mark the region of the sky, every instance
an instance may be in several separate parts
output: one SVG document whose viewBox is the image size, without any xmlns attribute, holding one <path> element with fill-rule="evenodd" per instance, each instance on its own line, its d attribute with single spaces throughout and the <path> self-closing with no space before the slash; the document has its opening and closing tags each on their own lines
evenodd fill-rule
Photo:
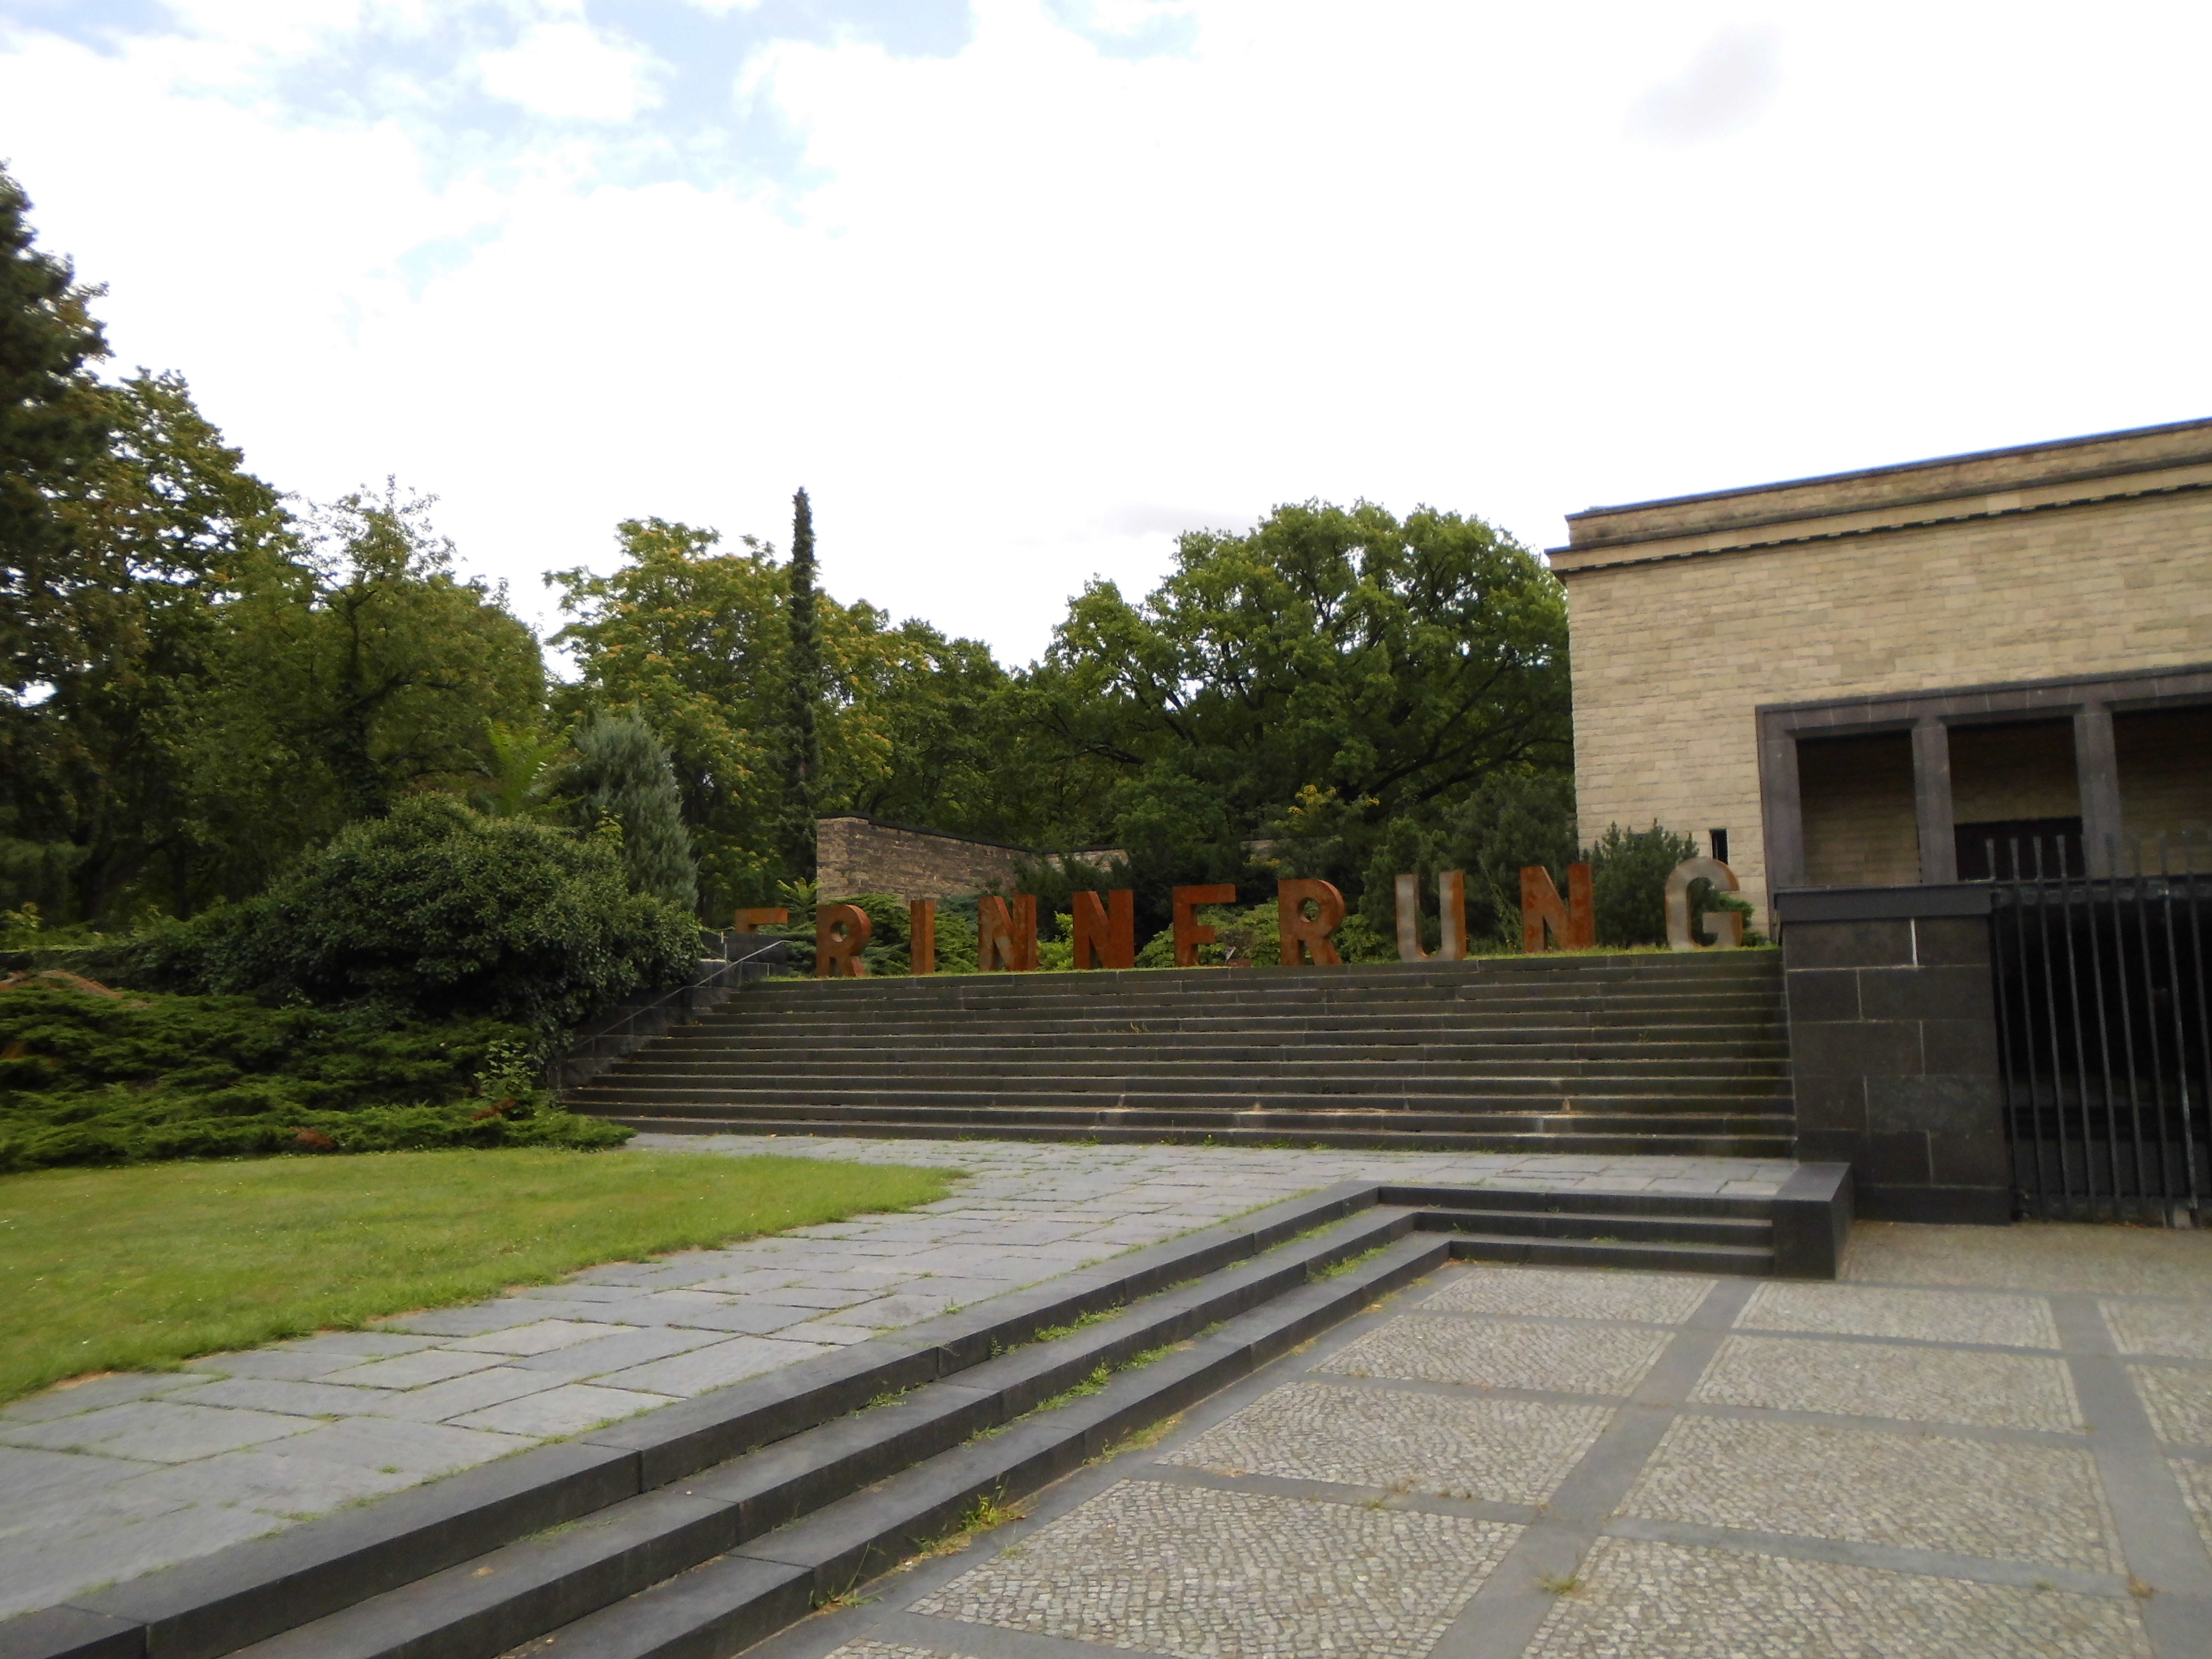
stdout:
<svg viewBox="0 0 2212 1659">
<path fill-rule="evenodd" d="M 1478 514 L 1540 550 L 1583 508 L 2212 414 L 2211 8 L 2200 3 L 1520 3 L 1231 0 L 0 0 L 0 156 L 32 195 L 40 242 L 99 284 L 117 367 L 176 369 L 262 477 L 314 500 L 383 480 L 431 495 L 467 569 L 507 580 L 523 615 L 557 626 L 542 572 L 616 563 L 615 525 L 649 514 L 787 543 L 792 490 L 810 489 L 827 587 L 1031 660 L 1086 580 L 1146 592 L 1170 568 L 1179 531 L 1248 528 L 1277 503 L 1314 499 Z"/>
</svg>

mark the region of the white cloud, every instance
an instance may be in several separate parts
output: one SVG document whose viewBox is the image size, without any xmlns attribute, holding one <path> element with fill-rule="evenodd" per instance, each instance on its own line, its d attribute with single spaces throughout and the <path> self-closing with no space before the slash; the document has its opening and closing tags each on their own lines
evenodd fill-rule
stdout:
<svg viewBox="0 0 2212 1659">
<path fill-rule="evenodd" d="M 1659 143 L 1621 121 L 1664 78 L 1695 114 L 1759 81 L 1671 74 L 1745 24 L 1739 0 L 1555 8 L 1382 0 L 1356 15 L 1316 0 L 1196 0 L 1196 36 L 1158 58 L 1104 56 L 1039 0 L 978 0 L 973 37 L 952 56 L 894 54 L 856 37 L 769 46 L 744 79 L 755 114 L 802 150 L 781 184 L 640 180 L 611 164 L 633 129 L 563 125 L 479 168 L 397 122 L 295 119 L 224 88 L 225 65 L 266 64 L 250 27 L 100 52 L 28 33 L 0 42 L 0 146 L 33 194 L 42 238 L 112 289 L 102 308 L 124 362 L 178 368 L 264 477 L 322 497 L 391 472 L 443 498 L 438 517 L 470 560 L 542 607 L 539 571 L 608 558 L 616 520 L 648 513 L 786 539 L 791 489 L 813 491 L 829 586 L 1029 657 L 1093 573 L 1140 592 L 1166 568 L 1176 528 L 1249 521 L 1277 501 L 1316 496 L 1480 512 L 1541 546 L 1582 507 L 2211 412 L 2212 328 L 2197 293 L 2212 229 L 2171 204 L 2197 198 L 2212 114 L 2191 77 L 2212 49 L 2212 9 L 2174 5 L 2094 15 L 2023 5 L 2007 30 L 1900 0 L 1790 16 L 1753 143 Z M 530 9 L 525 27 L 640 31 L 591 37 L 633 67 L 559 108 L 611 123 L 653 94 L 653 34 L 597 0 L 590 11 Z M 2051 204 L 2094 201 L 2106 235 L 2071 234 Z"/>
<path fill-rule="evenodd" d="M 1781 82 L 1780 36 L 1773 28 L 1726 27 L 1705 43 L 1681 74 L 1650 89 L 1634 105 L 1629 122 L 1631 131 L 1665 143 L 1685 143 L 1723 137 L 1751 126 L 1772 101 Z"/>
<path fill-rule="evenodd" d="M 656 103 L 650 56 L 579 21 L 535 24 L 512 49 L 484 54 L 477 62 L 483 84 L 491 94 L 543 116 L 605 122 L 626 121 Z"/>
</svg>

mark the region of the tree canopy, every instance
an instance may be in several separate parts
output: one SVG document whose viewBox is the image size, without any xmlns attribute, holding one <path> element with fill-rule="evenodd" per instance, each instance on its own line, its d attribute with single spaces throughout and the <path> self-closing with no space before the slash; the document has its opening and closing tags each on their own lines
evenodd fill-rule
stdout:
<svg viewBox="0 0 2212 1659">
<path fill-rule="evenodd" d="M 649 516 L 617 526 L 613 566 L 550 573 L 565 626 L 541 643 L 495 586 L 467 576 L 423 498 L 390 481 L 317 505 L 256 477 L 173 373 L 106 378 L 95 293 L 34 243 L 21 190 L 0 176 L 0 908 L 109 927 L 225 906 L 301 906 L 302 872 L 385 871 L 381 823 L 401 823 L 490 878 L 491 848 L 569 843 L 619 865 L 628 891 L 721 922 L 734 905 L 811 902 L 811 817 L 842 810 L 1054 852 L 1123 848 L 1147 937 L 1165 924 L 1172 884 L 1310 874 L 1338 883 L 1376 937 L 1389 933 L 1389 873 L 1464 866 L 1486 926 L 1501 926 L 1517 860 L 1562 864 L 1574 854 L 1565 597 L 1540 558 L 1480 518 L 1423 507 L 1401 518 L 1372 502 L 1284 504 L 1246 533 L 1191 530 L 1164 580 L 1140 599 L 1096 580 L 1075 595 L 1040 661 L 1003 665 L 984 644 L 838 596 L 839 548 L 816 544 L 811 501 L 796 494 L 792 546 Z M 426 798 L 465 816 L 426 818 Z"/>
</svg>

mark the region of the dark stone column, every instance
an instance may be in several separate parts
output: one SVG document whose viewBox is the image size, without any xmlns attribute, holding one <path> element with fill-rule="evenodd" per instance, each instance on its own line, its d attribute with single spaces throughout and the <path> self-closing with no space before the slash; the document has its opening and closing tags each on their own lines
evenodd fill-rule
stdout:
<svg viewBox="0 0 2212 1659">
<path fill-rule="evenodd" d="M 1923 717 L 1915 725 L 1911 735 L 1921 878 L 1923 884 L 1948 884 L 1957 880 L 1953 794 L 1947 729 L 1936 717 Z"/>
<path fill-rule="evenodd" d="M 2114 874 L 2108 855 L 2108 842 L 2118 843 L 2123 833 L 2113 725 L 2109 705 L 2092 701 L 2082 705 L 2074 714 L 2074 736 L 2078 795 L 2083 828 L 2084 851 L 2088 873 L 2097 876 Z"/>
<path fill-rule="evenodd" d="M 1785 887 L 1803 885 L 1807 878 L 1796 733 L 1762 717 L 1759 761 L 1765 860 L 1769 893 Z"/>
<path fill-rule="evenodd" d="M 1851 1165 L 1859 1215 L 1874 1219 L 2002 1224 L 2013 1218 L 2012 1166 L 2002 1116 L 2002 1083 L 1996 1040 L 1987 888 L 1975 883 L 1942 888 L 1806 890 L 1779 896 L 1799 1159 Z"/>
</svg>

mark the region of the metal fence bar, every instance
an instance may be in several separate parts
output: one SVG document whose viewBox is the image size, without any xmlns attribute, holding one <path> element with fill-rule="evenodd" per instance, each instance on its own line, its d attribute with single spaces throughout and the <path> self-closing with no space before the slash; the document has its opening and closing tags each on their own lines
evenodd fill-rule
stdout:
<svg viewBox="0 0 2212 1659">
<path fill-rule="evenodd" d="M 2013 964 L 2026 961 L 2016 884 L 1997 884 L 1992 912 L 1992 954 L 2004 1121 L 2012 1152 L 2015 1183 L 2020 1174 L 2021 1128 L 2019 1080 L 2015 1068 L 2015 1051 L 2026 1026 L 2013 1007 Z M 2048 1205 L 2049 1185 L 2044 1137 L 2039 1133 L 2035 1117 L 2032 1042 L 2027 1048 L 2028 1109 L 2026 1137 L 2034 1175 L 2033 1213 L 2043 1215 Z M 1995 839 L 1985 841 L 1987 867 L 1995 883 L 2000 868 Z"/>
<path fill-rule="evenodd" d="M 2169 1224 L 2195 1225 L 2212 1185 L 2212 981 L 2206 945 L 2212 886 L 2200 866 L 2193 833 L 2161 835 L 2134 842 L 2131 867 L 2118 837 L 2108 837 L 2099 875 L 2075 876 L 2065 842 L 1984 842 L 1991 884 L 1991 963 L 2007 1133 L 2020 1212 L 2054 1218 L 2123 1218 L 2154 1213 Z"/>
<path fill-rule="evenodd" d="M 2180 1121 L 2182 1153 L 2188 1209 L 2192 1216 L 2198 1207 L 2193 1111 L 2189 1075 L 2189 1048 L 2184 1007 L 2184 989 L 2179 963 L 2166 837 L 2162 832 L 2159 838 L 2159 858 L 2172 991 L 2169 1000 L 2172 1011 L 2177 1061 L 2177 1087 Z M 2179 1196 L 2169 1188 L 2165 1196 L 2169 1200 Z"/>
</svg>

